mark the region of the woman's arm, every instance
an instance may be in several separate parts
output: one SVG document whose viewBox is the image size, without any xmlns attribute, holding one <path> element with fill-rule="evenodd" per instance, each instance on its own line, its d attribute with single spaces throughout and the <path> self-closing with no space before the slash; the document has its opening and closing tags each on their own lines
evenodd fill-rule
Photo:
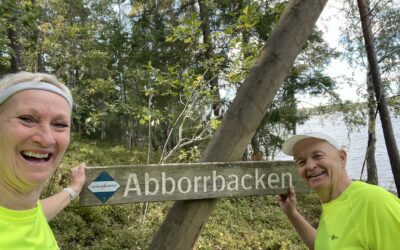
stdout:
<svg viewBox="0 0 400 250">
<path fill-rule="evenodd" d="M 59 213 L 67 206 L 71 203 L 72 199 L 69 192 L 64 190 L 43 200 L 41 200 L 43 211 L 47 220 L 49 221 L 55 217 Z M 69 188 L 78 195 L 81 191 L 85 182 L 85 164 L 81 163 L 80 165 L 72 169 L 71 170 L 71 184 Z"/>
</svg>

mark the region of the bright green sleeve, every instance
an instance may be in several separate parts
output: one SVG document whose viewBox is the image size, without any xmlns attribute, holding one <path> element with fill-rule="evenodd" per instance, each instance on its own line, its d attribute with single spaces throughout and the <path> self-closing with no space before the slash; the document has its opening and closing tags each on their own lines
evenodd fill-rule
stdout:
<svg viewBox="0 0 400 250">
<path fill-rule="evenodd" d="M 369 249 L 399 249 L 400 235 L 400 199 L 386 191 L 378 189 L 373 189 L 368 192 L 368 201 L 366 209 L 367 209 L 364 224 L 366 232 Z"/>
</svg>

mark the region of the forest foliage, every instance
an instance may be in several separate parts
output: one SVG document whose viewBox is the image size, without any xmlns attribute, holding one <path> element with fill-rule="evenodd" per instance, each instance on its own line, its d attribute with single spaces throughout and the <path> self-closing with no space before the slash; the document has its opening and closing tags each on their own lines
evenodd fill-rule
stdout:
<svg viewBox="0 0 400 250">
<path fill-rule="evenodd" d="M 114 0 L 91 1 L 77 0 L 65 1 L 57 0 L 15 1 L 5 0 L 0 4 L 1 20 L 0 54 L 0 74 L 21 70 L 49 72 L 59 77 L 72 89 L 76 103 L 73 114 L 73 130 L 83 138 L 108 141 L 129 149 L 143 142 L 150 143 L 152 151 L 164 151 L 163 157 L 172 151 L 175 155 L 182 151 L 199 150 L 214 132 L 233 98 L 262 47 L 274 28 L 285 6 L 285 1 L 144 1 L 122 2 Z M 305 93 L 314 95 L 333 93 L 335 82 L 322 71 L 337 53 L 323 40 L 321 31 L 315 29 L 292 68 L 259 132 L 261 140 L 267 154 L 269 146 L 279 147 L 283 137 L 306 118 L 296 112 L 296 94 Z"/>
<path fill-rule="evenodd" d="M 21 70 L 54 73 L 72 89 L 76 103 L 73 114 L 73 131 L 83 138 L 106 141 L 130 149 L 138 145 L 150 145 L 149 150 L 162 151 L 160 162 L 170 161 L 170 157 L 182 153 L 179 157 L 182 161 L 195 159 L 216 129 L 258 54 L 276 25 L 286 5 L 286 1 L 275 0 L 267 1 L 242 0 L 228 1 L 193 0 L 173 1 L 68 0 L 3 0 L 0 4 L 0 75 Z M 344 56 L 356 67 L 362 64 L 365 53 L 362 49 L 362 38 L 354 6 L 344 1 L 343 8 L 347 14 L 347 29 L 342 39 L 348 53 L 339 53 L 324 40 L 322 31 L 315 28 L 270 107 L 252 142 L 252 146 L 262 148 L 265 159 L 273 159 L 284 138 L 295 131 L 296 127 L 307 119 L 306 113 L 298 111 L 298 95 L 317 96 L 329 99 L 333 104 L 343 104 L 337 92 L 337 81 L 324 73 L 332 59 Z M 383 66 L 383 78 L 389 96 L 398 95 L 399 39 L 398 29 L 399 7 L 390 1 L 371 1 L 376 20 L 374 26 L 380 62 Z"/>
</svg>

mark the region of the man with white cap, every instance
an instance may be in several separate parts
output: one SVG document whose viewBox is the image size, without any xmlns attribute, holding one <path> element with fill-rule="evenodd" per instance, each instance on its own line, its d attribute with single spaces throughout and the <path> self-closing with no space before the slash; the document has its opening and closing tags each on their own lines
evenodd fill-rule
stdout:
<svg viewBox="0 0 400 250">
<path fill-rule="evenodd" d="M 278 195 L 278 203 L 306 245 L 311 249 L 397 249 L 398 245 L 396 238 L 400 235 L 400 200 L 394 195 L 380 187 L 372 185 L 359 181 L 352 181 L 348 176 L 346 170 L 347 152 L 341 148 L 335 139 L 323 133 L 312 132 L 293 136 L 284 142 L 282 150 L 285 154 L 294 156 L 299 174 L 303 179 L 317 194 L 322 204 L 322 212 L 318 229 L 313 228 L 297 210 L 294 188 L 290 188 L 289 195 Z"/>
</svg>

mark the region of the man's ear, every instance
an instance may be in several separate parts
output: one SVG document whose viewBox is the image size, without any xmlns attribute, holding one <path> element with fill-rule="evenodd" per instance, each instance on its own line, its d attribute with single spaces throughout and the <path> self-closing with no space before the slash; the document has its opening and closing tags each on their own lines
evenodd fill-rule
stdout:
<svg viewBox="0 0 400 250">
<path fill-rule="evenodd" d="M 341 149 L 339 151 L 338 149 L 339 158 L 340 158 L 342 162 L 344 167 L 346 166 L 347 160 L 347 152 L 345 150 Z"/>
</svg>

